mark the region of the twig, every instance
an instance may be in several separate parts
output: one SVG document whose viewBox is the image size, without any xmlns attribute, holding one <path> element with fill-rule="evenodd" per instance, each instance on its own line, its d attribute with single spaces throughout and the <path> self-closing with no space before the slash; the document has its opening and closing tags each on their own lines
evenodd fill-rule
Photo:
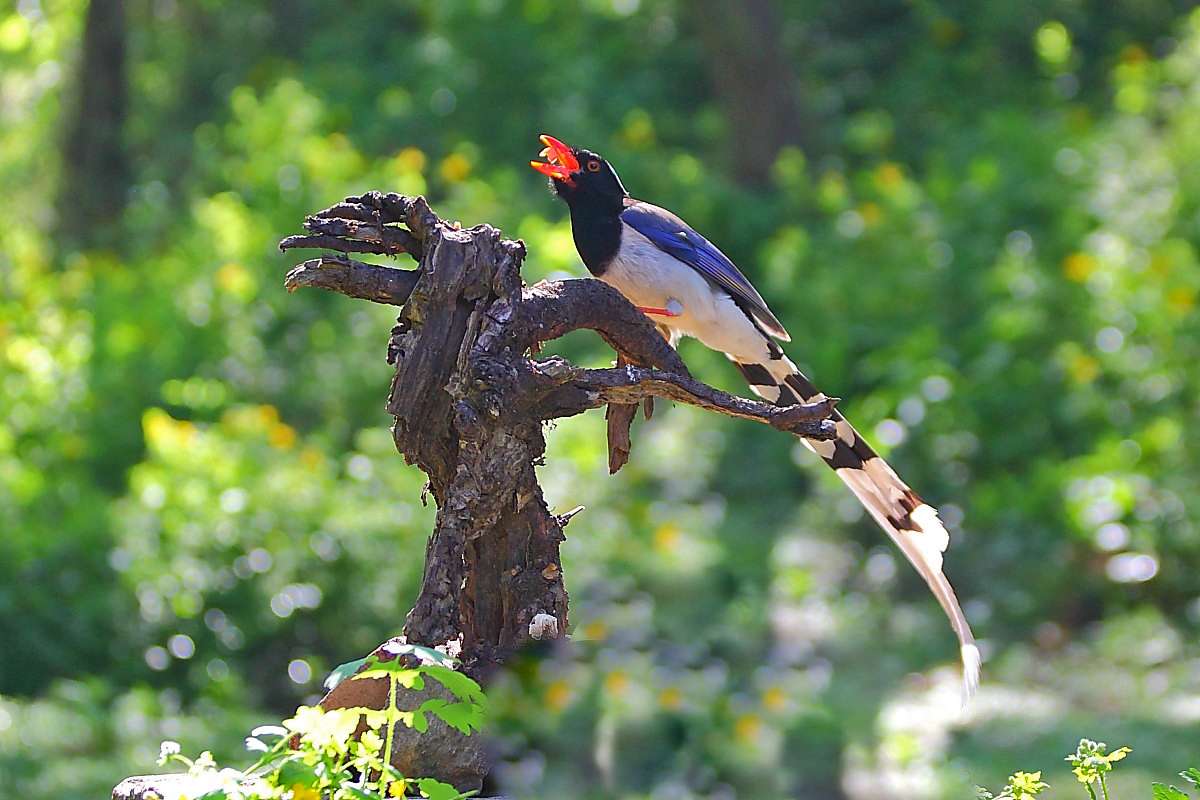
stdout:
<svg viewBox="0 0 1200 800">
<path fill-rule="evenodd" d="M 406 302 L 417 282 L 419 271 L 381 267 L 352 260 L 345 256 L 326 255 L 300 263 L 287 273 L 284 283 L 285 287 L 290 293 L 301 287 L 313 287 L 336 291 L 347 296 L 379 303 L 400 306 Z"/>
<path fill-rule="evenodd" d="M 838 398 L 828 398 L 818 402 L 788 406 L 777 406 L 728 394 L 692 378 L 656 369 L 629 365 L 606 369 L 579 369 L 556 357 L 537 363 L 536 368 L 556 387 L 547 392 L 541 408 L 550 417 L 568 416 L 606 404 L 624 404 L 635 409 L 638 402 L 649 397 L 659 397 L 688 404 L 724 415 L 763 423 L 782 431 L 815 439 L 831 440 L 837 435 L 833 424 L 828 418 L 838 403 Z"/>
</svg>

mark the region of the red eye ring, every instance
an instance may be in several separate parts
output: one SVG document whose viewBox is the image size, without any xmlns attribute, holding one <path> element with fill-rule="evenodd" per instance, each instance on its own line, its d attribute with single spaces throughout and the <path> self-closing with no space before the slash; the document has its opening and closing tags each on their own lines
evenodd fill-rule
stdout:
<svg viewBox="0 0 1200 800">
<path fill-rule="evenodd" d="M 600 162 L 596 160 L 592 160 L 587 163 L 587 167 L 588 171 L 592 172 L 596 172 L 600 171 Z"/>
</svg>

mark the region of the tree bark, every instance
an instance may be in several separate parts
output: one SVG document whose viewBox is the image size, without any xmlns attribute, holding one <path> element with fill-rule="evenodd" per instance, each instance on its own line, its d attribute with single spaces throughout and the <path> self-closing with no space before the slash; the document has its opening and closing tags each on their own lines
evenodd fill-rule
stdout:
<svg viewBox="0 0 1200 800">
<path fill-rule="evenodd" d="M 565 520 L 550 512 L 533 470 L 544 455 L 543 422 L 610 404 L 610 465 L 615 472 L 629 455 L 629 427 L 639 402 L 658 396 L 765 423 L 786 431 L 828 435 L 827 417 L 836 401 L 784 408 L 727 395 L 692 379 L 679 357 L 650 322 L 616 291 L 596 280 L 545 282 L 525 288 L 519 275 L 526 248 L 485 224 L 464 231 L 441 221 L 421 198 L 369 193 L 332 206 L 304 221 L 309 233 L 284 239 L 281 248 L 334 247 L 344 254 L 308 260 L 288 273 L 286 287 L 314 286 L 402 307 L 388 349 L 395 371 L 388 400 L 397 451 L 425 472 L 439 513 L 427 547 L 422 589 L 403 629 L 408 642 L 447 649 L 461 658 L 465 671 L 479 677 L 531 639 L 534 617 L 552 618 L 555 639 L 566 634 L 569 619 L 559 551 Z M 542 343 L 579 328 L 595 329 L 622 357 L 623 366 L 608 370 L 581 370 L 558 358 L 535 360 L 529 356 Z M 420 261 L 416 271 L 391 269 L 351 260 L 346 252 L 410 253 Z"/>
<path fill-rule="evenodd" d="M 110 246 L 120 239 L 117 229 L 129 190 L 130 172 L 125 145 L 125 124 L 128 100 L 126 49 L 126 22 L 124 0 L 91 0 L 87 11 L 77 83 L 78 91 L 70 116 L 64 142 L 62 177 L 59 188 L 57 230 L 59 241 L 74 247 Z"/>
<path fill-rule="evenodd" d="M 784 50 L 780 35 L 780 16 L 773 0 L 697 0 L 689 17 L 695 24 L 704 48 L 711 81 L 727 122 L 726 147 L 735 176 L 747 185 L 763 185 L 769 179 L 771 167 L 781 149 L 788 145 L 808 147 L 812 140 L 802 109 L 800 82 Z"/>
</svg>

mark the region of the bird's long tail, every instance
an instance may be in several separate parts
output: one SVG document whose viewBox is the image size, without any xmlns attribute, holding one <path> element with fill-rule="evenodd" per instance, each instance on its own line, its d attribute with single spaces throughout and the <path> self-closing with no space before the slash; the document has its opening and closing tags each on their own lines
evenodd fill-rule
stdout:
<svg viewBox="0 0 1200 800">
<path fill-rule="evenodd" d="M 953 589 L 942 570 L 943 556 L 949 541 L 948 533 L 934 508 L 924 502 L 866 442 L 842 415 L 835 411 L 832 416 L 838 437 L 830 442 L 801 438 L 805 445 L 823 459 L 854 494 L 864 507 L 895 543 L 926 582 L 948 617 L 960 643 L 965 696 L 972 696 L 978 684 L 981 658 L 973 635 Z M 825 398 L 775 344 L 771 342 L 771 357 L 761 363 L 743 363 L 730 356 L 757 395 L 779 405 L 818 401 Z"/>
</svg>

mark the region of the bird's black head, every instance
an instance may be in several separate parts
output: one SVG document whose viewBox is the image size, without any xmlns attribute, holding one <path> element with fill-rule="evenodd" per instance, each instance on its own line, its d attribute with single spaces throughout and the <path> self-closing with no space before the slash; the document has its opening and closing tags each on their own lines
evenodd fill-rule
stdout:
<svg viewBox="0 0 1200 800">
<path fill-rule="evenodd" d="M 572 148 L 554 137 L 543 134 L 540 138 L 545 147 L 540 154 L 547 162 L 530 161 L 531 167 L 549 177 L 552 190 L 572 207 L 582 206 L 613 211 L 619 213 L 628 194 L 612 166 L 601 155 L 582 148 Z"/>
</svg>

